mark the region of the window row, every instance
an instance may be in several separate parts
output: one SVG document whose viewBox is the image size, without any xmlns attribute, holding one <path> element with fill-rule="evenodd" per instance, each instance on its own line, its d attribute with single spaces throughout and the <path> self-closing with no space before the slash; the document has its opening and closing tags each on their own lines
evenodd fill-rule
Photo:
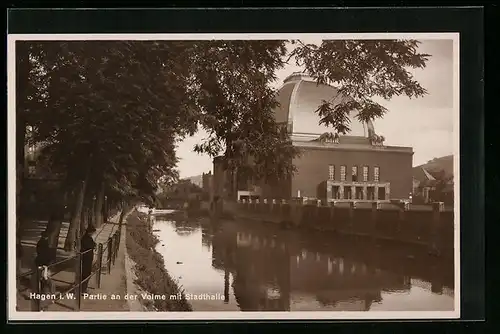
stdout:
<svg viewBox="0 0 500 334">
<path fill-rule="evenodd" d="M 351 173 L 351 181 L 355 182 L 359 182 L 358 171 L 358 166 L 352 166 Z M 362 181 L 365 182 L 369 181 L 369 166 L 363 166 L 362 173 Z M 373 182 L 379 182 L 380 178 L 380 169 L 377 165 L 373 169 Z M 340 181 L 346 181 L 346 171 L 347 165 L 340 165 Z M 329 165 L 329 180 L 336 180 L 335 169 L 335 165 Z"/>
</svg>

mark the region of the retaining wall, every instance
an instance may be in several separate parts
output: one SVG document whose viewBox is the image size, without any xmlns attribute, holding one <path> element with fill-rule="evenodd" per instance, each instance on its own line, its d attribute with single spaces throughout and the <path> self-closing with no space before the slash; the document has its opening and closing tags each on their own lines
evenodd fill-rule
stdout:
<svg viewBox="0 0 500 334">
<path fill-rule="evenodd" d="M 304 228 L 334 231 L 340 233 L 357 235 L 380 239 L 399 241 L 427 246 L 432 251 L 438 253 L 449 251 L 453 252 L 454 246 L 454 212 L 444 210 L 444 204 L 440 202 L 433 203 L 431 210 L 412 210 L 410 205 L 403 203 L 384 209 L 382 203 L 376 202 L 365 204 L 365 207 L 357 207 L 354 202 L 340 204 L 332 203 L 328 206 L 323 205 L 319 202 L 315 204 L 305 204 L 295 201 L 263 200 L 239 201 L 236 211 L 236 215 Z"/>
</svg>

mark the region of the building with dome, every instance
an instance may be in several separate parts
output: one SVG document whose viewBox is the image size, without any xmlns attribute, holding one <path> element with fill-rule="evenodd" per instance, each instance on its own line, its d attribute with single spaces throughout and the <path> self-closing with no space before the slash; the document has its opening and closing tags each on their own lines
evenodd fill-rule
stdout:
<svg viewBox="0 0 500 334">
<path fill-rule="evenodd" d="M 238 199 L 250 196 L 265 198 L 290 199 L 299 197 L 320 199 L 328 201 L 368 201 L 398 199 L 407 200 L 412 193 L 412 165 L 413 151 L 412 147 L 384 146 L 384 137 L 376 134 L 372 121 L 365 123 L 358 121 L 354 112 L 350 116 L 350 132 L 345 135 L 332 134 L 332 128 L 319 124 L 319 117 L 316 112 L 323 100 L 330 100 L 336 96 L 338 91 L 335 87 L 324 84 L 318 84 L 310 77 L 303 73 L 293 73 L 284 80 L 277 97 L 279 105 L 275 110 L 276 121 L 286 127 L 294 145 L 301 149 L 302 154 L 293 161 L 298 171 L 289 180 L 280 184 L 265 184 L 256 181 L 256 185 L 238 183 Z M 215 159 L 214 177 L 222 172 Z"/>
</svg>

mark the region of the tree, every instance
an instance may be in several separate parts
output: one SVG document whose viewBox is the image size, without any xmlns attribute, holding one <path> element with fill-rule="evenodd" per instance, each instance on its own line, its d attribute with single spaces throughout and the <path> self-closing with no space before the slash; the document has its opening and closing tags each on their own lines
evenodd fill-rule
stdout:
<svg viewBox="0 0 500 334">
<path fill-rule="evenodd" d="M 290 176 L 295 170 L 293 159 L 300 153 L 292 144 L 284 125 L 276 123 L 272 110 L 277 106 L 276 92 L 269 84 L 276 79 L 276 71 L 286 63 L 286 56 L 293 57 L 320 83 L 330 83 L 339 86 L 339 94 L 318 107 L 320 122 L 332 127 L 337 134 L 348 132 L 348 112 L 358 110 L 358 119 L 365 120 L 382 117 L 386 110 L 371 99 L 375 96 L 386 98 L 402 94 L 412 97 L 423 96 L 425 92 L 406 69 L 424 67 L 428 56 L 416 53 L 417 41 L 325 41 L 319 46 L 296 43 L 297 48 L 287 55 L 286 41 L 54 41 L 48 42 L 18 42 L 18 125 L 18 158 L 26 141 L 24 127 L 29 124 L 33 127 L 32 143 L 45 143 L 43 154 L 49 158 L 52 170 L 63 176 L 63 191 L 73 199 L 70 229 L 66 241 L 66 249 L 78 248 L 78 230 L 83 228 L 80 212 L 93 208 L 92 220 L 99 223 L 105 194 L 121 202 L 139 198 L 147 202 L 154 202 L 160 178 L 175 179 L 177 159 L 175 152 L 175 141 L 195 132 L 199 125 L 209 133 L 209 138 L 195 147 L 195 151 L 208 154 L 213 157 L 221 155 L 226 168 L 232 175 L 230 182 L 234 193 L 237 175 L 270 183 Z"/>
<path fill-rule="evenodd" d="M 332 127 L 337 134 L 345 134 L 350 131 L 349 122 L 349 112 L 358 111 L 356 118 L 360 121 L 365 122 L 383 117 L 388 110 L 373 100 L 374 96 L 388 100 L 395 96 L 405 95 L 412 99 L 424 96 L 428 92 L 414 79 L 409 69 L 424 68 L 430 55 L 417 52 L 420 41 L 412 40 L 324 40 L 319 46 L 314 44 L 305 44 L 299 41 L 292 41 L 297 47 L 292 51 L 289 57 L 295 59 L 297 65 L 304 67 L 305 71 L 315 78 L 318 84 L 330 84 L 338 88 L 338 93 L 329 100 L 323 101 L 316 111 L 320 117 L 320 123 Z"/>
<path fill-rule="evenodd" d="M 292 170 L 292 159 L 297 153 L 286 134 L 274 120 L 273 110 L 277 105 L 275 90 L 268 84 L 276 79 L 276 70 L 283 66 L 283 60 L 286 50 L 284 41 L 209 41 L 198 43 L 194 51 L 195 57 L 193 62 L 194 90 L 194 103 L 198 108 L 201 126 L 209 133 L 208 140 L 195 146 L 195 152 L 206 153 L 213 157 L 222 155 L 224 166 L 229 173 L 230 188 L 235 194 L 236 174 L 244 174 L 248 178 L 264 179 L 269 180 L 282 177 Z"/>
<path fill-rule="evenodd" d="M 175 140 L 195 130 L 186 94 L 187 76 L 183 74 L 182 62 L 186 59 L 185 48 L 174 43 L 169 44 L 150 42 L 48 42 L 42 45 L 43 54 L 33 61 L 44 70 L 38 74 L 48 83 L 45 93 L 45 106 L 34 113 L 35 142 L 46 142 L 45 154 L 50 156 L 54 169 L 65 171 L 65 187 L 78 189 L 65 249 L 73 249 L 85 198 L 95 196 L 93 220 L 98 222 L 105 191 L 119 193 L 123 196 L 151 196 L 155 190 L 159 176 L 171 174 L 177 162 L 175 155 Z"/>
<path fill-rule="evenodd" d="M 201 109 L 201 125 L 209 134 L 209 139 L 195 147 L 196 152 L 209 154 L 214 157 L 222 154 L 225 167 L 229 172 L 230 186 L 234 194 L 234 177 L 235 171 L 251 178 L 262 179 L 268 183 L 288 177 L 296 171 L 292 160 L 301 153 L 294 148 L 285 129 L 274 121 L 273 109 L 277 106 L 274 90 L 268 84 L 275 80 L 275 71 L 292 59 L 316 80 L 318 84 L 331 84 L 337 88 L 337 94 L 327 101 L 323 101 L 316 111 L 320 117 L 319 123 L 332 127 L 334 131 L 331 136 L 349 133 L 350 112 L 357 111 L 356 118 L 364 122 L 382 117 L 387 111 L 383 106 L 373 100 L 374 96 L 389 99 L 394 96 L 405 95 L 411 98 L 424 96 L 427 92 L 413 77 L 408 69 L 425 67 L 429 55 L 416 52 L 419 42 L 414 40 L 331 40 L 322 42 L 319 46 L 298 41 L 290 41 L 296 47 L 287 55 L 284 41 L 210 41 L 196 48 L 195 72 L 197 92 L 196 103 Z M 370 138 L 374 144 L 382 144 L 385 138 L 372 132 Z"/>
<path fill-rule="evenodd" d="M 445 202 L 446 196 L 446 190 L 449 186 L 453 179 L 453 175 L 447 175 L 444 169 L 442 169 L 432 172 L 432 175 L 435 179 L 433 186 L 432 196 L 432 201 L 440 201 Z"/>
</svg>

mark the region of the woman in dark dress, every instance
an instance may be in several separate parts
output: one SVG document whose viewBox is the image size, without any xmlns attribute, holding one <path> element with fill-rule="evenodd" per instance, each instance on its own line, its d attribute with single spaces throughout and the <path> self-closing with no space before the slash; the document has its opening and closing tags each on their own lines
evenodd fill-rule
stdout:
<svg viewBox="0 0 500 334">
<path fill-rule="evenodd" d="M 48 238 L 49 236 L 47 231 L 43 231 L 41 237 L 38 242 L 36 246 L 36 252 L 37 254 L 35 259 L 35 263 L 37 267 L 43 266 L 47 266 L 49 265 L 51 261 L 51 257 L 49 243 Z"/>
<path fill-rule="evenodd" d="M 41 237 L 36 246 L 36 253 L 35 264 L 36 270 L 41 270 L 40 284 L 40 288 L 42 293 L 54 293 L 55 288 L 53 282 L 51 278 L 51 274 L 49 268 L 48 268 L 52 261 L 52 256 L 48 240 L 49 234 L 47 231 L 43 231 Z"/>
<path fill-rule="evenodd" d="M 94 241 L 93 236 L 96 231 L 95 227 L 89 226 L 87 229 L 85 234 L 82 238 L 81 243 L 81 252 L 83 253 L 82 258 L 82 281 L 89 277 L 92 272 L 92 267 L 94 255 L 94 250 L 96 246 L 96 242 Z M 86 293 L 88 286 L 89 279 L 82 283 L 81 289 L 81 293 Z"/>
</svg>

